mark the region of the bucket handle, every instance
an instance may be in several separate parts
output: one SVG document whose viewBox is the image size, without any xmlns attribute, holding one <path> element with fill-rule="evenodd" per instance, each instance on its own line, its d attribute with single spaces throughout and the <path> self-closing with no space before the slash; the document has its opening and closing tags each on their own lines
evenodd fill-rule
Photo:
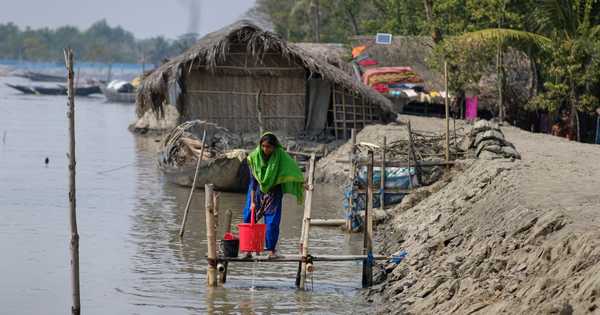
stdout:
<svg viewBox="0 0 600 315">
<path fill-rule="evenodd" d="M 251 225 L 255 225 L 255 207 L 252 207 L 251 210 Z"/>
</svg>

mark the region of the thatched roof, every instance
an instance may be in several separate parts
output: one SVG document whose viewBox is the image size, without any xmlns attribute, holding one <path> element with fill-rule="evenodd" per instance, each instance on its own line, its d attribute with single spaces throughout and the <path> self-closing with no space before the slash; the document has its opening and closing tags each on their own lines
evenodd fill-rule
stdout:
<svg viewBox="0 0 600 315">
<path fill-rule="evenodd" d="M 182 54 L 172 59 L 158 68 L 144 79 L 138 91 L 137 102 L 137 114 L 141 115 L 149 109 L 162 113 L 162 105 L 169 100 L 181 109 L 181 92 L 185 93 L 182 77 L 183 71 L 189 71 L 193 65 L 206 65 L 207 71 L 214 71 L 218 63 L 226 59 L 231 43 L 245 43 L 248 53 L 259 58 L 267 51 L 273 51 L 280 52 L 284 57 L 292 59 L 312 74 L 318 74 L 323 78 L 367 98 L 373 103 L 378 105 L 386 112 L 392 112 L 392 104 L 388 99 L 369 87 L 355 80 L 342 70 L 332 65 L 322 58 L 295 44 L 287 42 L 265 26 L 259 26 L 256 22 L 248 20 L 240 20 L 217 31 L 208 34 L 202 38 L 192 47 Z"/>
<path fill-rule="evenodd" d="M 349 49 L 342 44 L 338 43 L 324 43 L 302 42 L 294 43 L 294 45 L 299 47 L 337 67 L 347 71 L 351 70 L 347 62 L 351 59 L 351 53 Z"/>
<path fill-rule="evenodd" d="M 431 37 L 423 36 L 393 36 L 392 43 L 388 45 L 378 44 L 375 43 L 375 35 L 370 36 L 355 36 L 352 41 L 354 46 L 363 45 L 367 45 L 366 53 L 378 62 L 378 66 L 409 66 L 424 80 L 427 88 L 442 91 L 444 90 L 443 79 L 443 74 L 433 71 L 429 66 L 427 60 L 431 55 L 434 44 Z"/>
</svg>

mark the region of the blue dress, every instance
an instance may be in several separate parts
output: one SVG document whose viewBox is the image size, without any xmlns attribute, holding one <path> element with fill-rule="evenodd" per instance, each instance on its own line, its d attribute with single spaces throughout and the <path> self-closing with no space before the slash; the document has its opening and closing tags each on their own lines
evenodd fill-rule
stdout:
<svg viewBox="0 0 600 315">
<path fill-rule="evenodd" d="M 243 219 L 244 223 L 250 223 L 251 219 L 251 193 L 254 192 L 255 196 L 255 207 L 256 205 L 255 221 L 258 222 L 263 216 L 266 226 L 266 240 L 265 249 L 269 251 L 275 250 L 278 241 L 279 233 L 279 228 L 281 217 L 283 193 L 281 185 L 276 185 L 269 192 L 265 193 L 261 192 L 260 185 L 253 175 L 250 169 L 250 180 L 247 195 L 245 207 L 243 211 Z"/>
</svg>

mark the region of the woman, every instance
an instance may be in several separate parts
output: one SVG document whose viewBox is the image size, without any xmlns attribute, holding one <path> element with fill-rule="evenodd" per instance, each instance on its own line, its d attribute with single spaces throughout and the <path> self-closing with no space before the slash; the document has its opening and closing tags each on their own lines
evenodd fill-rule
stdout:
<svg viewBox="0 0 600 315">
<path fill-rule="evenodd" d="M 258 221 L 263 215 L 266 226 L 266 244 L 265 248 L 269 253 L 270 258 L 276 257 L 276 247 L 279 235 L 279 226 L 281 217 L 283 193 L 293 194 L 300 205 L 303 201 L 304 187 L 304 181 L 302 173 L 297 164 L 283 148 L 274 134 L 267 132 L 262 136 L 256 149 L 251 152 L 247 158 L 250 171 L 250 179 L 243 219 L 245 223 L 250 223 L 252 211 L 255 210 L 255 221 Z"/>
</svg>

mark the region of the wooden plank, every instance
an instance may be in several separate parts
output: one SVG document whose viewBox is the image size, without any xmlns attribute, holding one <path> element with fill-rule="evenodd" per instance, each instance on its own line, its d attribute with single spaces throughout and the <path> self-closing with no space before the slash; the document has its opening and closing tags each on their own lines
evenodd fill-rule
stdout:
<svg viewBox="0 0 600 315">
<path fill-rule="evenodd" d="M 275 258 L 270 258 L 267 256 L 255 256 L 248 258 L 243 256 L 237 257 L 227 257 L 221 256 L 217 258 L 218 261 L 229 262 L 270 262 L 274 263 L 297 262 L 302 262 L 302 255 L 280 255 Z M 368 257 L 365 255 L 312 255 L 311 257 L 312 261 L 330 261 L 334 262 L 349 261 L 360 261 L 365 259 Z M 391 258 L 387 256 L 378 255 L 373 257 L 374 260 L 387 260 Z"/>
<path fill-rule="evenodd" d="M 347 220 L 345 219 L 312 219 L 311 222 L 311 226 L 341 226 L 345 225 Z"/>
</svg>

